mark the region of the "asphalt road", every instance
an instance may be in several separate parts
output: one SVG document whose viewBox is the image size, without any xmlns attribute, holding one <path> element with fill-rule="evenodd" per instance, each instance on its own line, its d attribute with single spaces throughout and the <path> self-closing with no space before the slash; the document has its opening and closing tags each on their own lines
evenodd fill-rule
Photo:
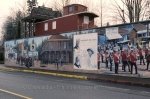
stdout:
<svg viewBox="0 0 150 99">
<path fill-rule="evenodd" d="M 150 88 L 148 88 L 133 86 L 123 85 L 110 83 L 102 82 L 90 81 L 75 79 L 59 77 L 52 76 L 48 75 L 44 75 L 31 73 L 27 73 L 12 71 L 0 71 L 0 99 L 150 99 Z M 1 90 L 5 90 L 7 92 L 5 92 Z"/>
</svg>

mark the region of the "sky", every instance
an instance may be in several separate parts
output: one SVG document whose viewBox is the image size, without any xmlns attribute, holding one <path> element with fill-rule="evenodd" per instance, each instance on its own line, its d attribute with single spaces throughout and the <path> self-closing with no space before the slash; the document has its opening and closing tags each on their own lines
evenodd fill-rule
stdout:
<svg viewBox="0 0 150 99">
<path fill-rule="evenodd" d="M 25 5 L 25 4 L 27 0 L 0 0 L 0 21 L 1 19 L 0 26 L 0 39 L 2 35 L 1 36 L 2 32 L 2 28 L 3 24 L 5 21 L 7 17 L 7 16 L 11 16 L 12 12 L 11 13 L 11 8 L 14 9 L 16 8 L 17 11 L 17 7 L 18 8 Z M 48 0 L 38 0 L 39 5 L 43 5 L 42 4 L 47 2 L 45 1 L 50 1 Z"/>
<path fill-rule="evenodd" d="M 2 28 L 3 24 L 5 21 L 7 17 L 7 16 L 11 16 L 13 13 L 12 9 L 15 10 L 16 10 L 21 7 L 26 5 L 26 1 L 28 0 L 0 0 L 0 21 L 1 19 L 0 26 L 0 37 L 1 39 Z M 88 5 L 91 9 L 91 11 L 96 9 L 95 8 L 101 7 L 100 6 L 99 4 L 100 0 L 89 0 L 92 2 Z M 53 5 L 54 0 L 38 0 L 38 5 L 41 5 L 46 4 L 47 7 L 48 5 L 51 6 Z M 103 6 L 107 6 L 108 4 L 110 7 L 110 3 L 108 3 L 112 1 L 110 0 L 103 0 Z M 72 0 L 72 3 L 87 3 L 83 0 Z M 104 11 L 107 12 L 109 11 Z"/>
</svg>

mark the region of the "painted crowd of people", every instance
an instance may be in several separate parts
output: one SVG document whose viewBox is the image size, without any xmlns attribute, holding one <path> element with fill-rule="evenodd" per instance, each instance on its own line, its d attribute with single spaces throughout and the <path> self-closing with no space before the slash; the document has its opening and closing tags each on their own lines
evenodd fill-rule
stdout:
<svg viewBox="0 0 150 99">
<path fill-rule="evenodd" d="M 128 68 L 128 73 L 129 71 L 132 75 L 134 70 L 136 75 L 137 73 L 138 75 L 138 66 L 142 65 L 145 70 L 149 70 L 150 60 L 150 49 L 145 47 L 146 48 L 139 48 L 141 47 L 134 48 L 127 45 L 126 47 L 118 46 L 109 44 L 104 46 L 99 46 L 97 58 L 98 60 L 98 69 L 100 69 L 103 62 L 104 63 L 105 63 L 106 68 L 110 68 L 110 71 L 112 71 L 112 67 L 114 66 L 115 67 L 114 71 L 117 75 L 118 74 L 119 68 L 120 65 L 122 67 L 122 71 L 126 72 Z M 140 61 L 139 63 L 141 64 L 138 64 L 138 59 Z M 135 67 L 135 71 L 134 69 Z"/>
<path fill-rule="evenodd" d="M 33 65 L 33 61 L 32 57 L 28 57 L 18 56 L 16 62 L 18 64 L 22 66 L 24 65 L 28 68 L 29 68 Z"/>
</svg>

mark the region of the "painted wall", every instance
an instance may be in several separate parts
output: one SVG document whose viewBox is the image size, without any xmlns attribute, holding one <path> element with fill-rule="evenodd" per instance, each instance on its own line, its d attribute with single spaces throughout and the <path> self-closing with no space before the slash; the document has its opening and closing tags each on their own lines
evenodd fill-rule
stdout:
<svg viewBox="0 0 150 99">
<path fill-rule="evenodd" d="M 74 49 L 74 69 L 78 69 L 93 70 L 97 70 L 97 51 L 98 37 L 97 33 L 92 33 L 90 34 L 86 34 L 76 35 L 75 34 L 73 43 Z"/>
<path fill-rule="evenodd" d="M 10 66 L 15 65 L 13 66 L 18 65 L 24 65 L 26 64 L 26 60 L 24 59 L 34 58 L 32 59 L 38 60 L 39 58 L 39 56 L 42 46 L 51 36 L 44 36 L 40 37 L 31 38 L 23 39 L 9 41 L 6 41 L 4 45 L 5 49 L 5 64 L 8 65 L 12 65 Z"/>
</svg>

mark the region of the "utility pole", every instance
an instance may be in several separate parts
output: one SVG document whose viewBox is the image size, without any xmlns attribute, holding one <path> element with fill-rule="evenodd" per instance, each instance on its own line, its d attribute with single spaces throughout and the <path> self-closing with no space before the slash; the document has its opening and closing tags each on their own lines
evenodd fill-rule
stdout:
<svg viewBox="0 0 150 99">
<path fill-rule="evenodd" d="M 149 21 L 150 17 L 150 1 L 147 1 L 146 5 L 147 7 L 146 11 L 147 10 L 146 20 L 147 18 Z M 149 22 L 147 22 L 147 23 L 147 36 L 150 36 L 150 30 L 149 32 L 150 26 Z"/>
<path fill-rule="evenodd" d="M 102 9 L 102 0 L 100 0 L 101 6 L 101 28 L 103 23 L 103 19 L 102 12 L 103 14 Z"/>
</svg>

